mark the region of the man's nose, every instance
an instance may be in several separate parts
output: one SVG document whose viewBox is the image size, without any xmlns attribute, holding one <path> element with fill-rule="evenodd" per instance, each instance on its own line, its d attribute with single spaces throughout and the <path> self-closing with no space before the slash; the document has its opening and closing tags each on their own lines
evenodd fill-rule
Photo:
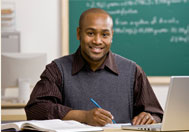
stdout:
<svg viewBox="0 0 189 132">
<path fill-rule="evenodd" d="M 102 42 L 101 36 L 100 35 L 96 35 L 93 41 L 93 43 L 97 44 L 101 44 Z"/>
</svg>

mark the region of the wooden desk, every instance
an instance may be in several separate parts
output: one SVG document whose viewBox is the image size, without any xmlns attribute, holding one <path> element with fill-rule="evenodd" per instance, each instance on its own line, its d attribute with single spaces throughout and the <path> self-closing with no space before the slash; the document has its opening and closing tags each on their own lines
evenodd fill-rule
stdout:
<svg viewBox="0 0 189 132">
<path fill-rule="evenodd" d="M 114 129 L 104 129 L 104 131 L 102 132 L 150 132 L 148 131 L 132 131 L 134 130 L 130 131 L 132 130 L 128 130 Z M 151 132 L 152 132 L 152 131 L 151 130 Z"/>
<path fill-rule="evenodd" d="M 8 103 L 2 103 L 1 108 L 2 106 L 1 115 L 2 122 L 17 121 L 26 120 L 26 115 L 24 109 L 25 104 L 24 104 L 17 103 L 19 104 L 12 103 L 14 104 Z M 148 131 L 139 131 L 127 130 L 123 130 L 119 128 L 104 128 L 104 131 L 102 132 L 150 132 Z M 189 132 L 189 131 L 183 131 L 184 132 Z M 182 131 L 178 131 L 181 132 L 182 132 Z"/>
<path fill-rule="evenodd" d="M 155 132 L 155 131 L 133 131 L 133 130 L 121 130 L 121 129 L 105 129 L 103 132 Z M 189 132 L 189 131 L 175 131 L 175 132 Z M 156 132 L 158 132 L 156 131 Z M 170 131 L 171 132 L 171 131 Z"/>
<path fill-rule="evenodd" d="M 133 131 L 127 130 L 115 129 L 104 129 L 104 131 L 102 132 L 146 132 L 144 131 Z"/>
<path fill-rule="evenodd" d="M 104 131 L 101 132 L 155 132 L 155 131 L 133 131 L 133 130 L 121 130 L 121 129 L 104 129 Z M 189 132 L 189 131 L 174 131 L 174 132 Z M 22 131 L 22 132 L 27 132 L 27 131 Z M 11 131 L 8 131 L 11 132 Z M 158 132 L 156 131 L 156 132 Z M 99 131 L 98 131 L 99 132 Z M 170 132 L 171 132 L 171 131 Z"/>
</svg>

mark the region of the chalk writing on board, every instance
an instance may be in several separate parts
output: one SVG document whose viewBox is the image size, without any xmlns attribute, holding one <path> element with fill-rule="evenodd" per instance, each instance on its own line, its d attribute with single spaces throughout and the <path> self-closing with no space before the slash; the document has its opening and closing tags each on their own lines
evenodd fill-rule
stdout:
<svg viewBox="0 0 189 132">
<path fill-rule="evenodd" d="M 112 15 L 122 15 L 120 16 L 131 14 L 138 14 L 138 10 L 136 9 L 129 8 L 131 9 L 120 8 L 122 9 L 109 10 L 108 13 Z"/>
<path fill-rule="evenodd" d="M 176 43 L 180 42 L 184 42 L 185 43 L 189 42 L 189 36 L 184 37 L 182 36 L 173 36 L 170 38 L 170 42 Z"/>
<path fill-rule="evenodd" d="M 155 17 L 151 18 L 151 20 L 146 20 L 142 18 L 138 20 L 133 21 L 131 20 L 132 21 L 128 20 L 122 20 L 118 17 L 115 18 L 115 24 L 118 26 L 127 26 L 125 25 L 133 26 L 137 27 L 143 25 L 148 25 L 163 24 L 178 24 L 180 23 L 179 20 L 174 17 L 170 18 L 164 18 L 162 17 L 158 18 L 157 16 L 153 16 Z"/>
<path fill-rule="evenodd" d="M 91 1 L 86 3 L 86 7 L 93 8 L 101 8 L 108 9 L 114 7 L 120 7 L 135 6 L 139 5 L 144 6 L 159 5 L 165 5 L 170 6 L 176 4 L 185 3 L 189 2 L 189 0 L 126 0 L 128 1 L 116 2 L 114 1 L 110 2 L 112 1 L 108 2 L 99 2 Z"/>
<path fill-rule="evenodd" d="M 153 6 L 155 7 L 160 5 L 167 6 L 166 8 L 176 5 L 189 3 L 189 0 L 121 0 L 115 1 L 111 0 L 107 1 L 96 1 L 88 0 L 90 1 L 86 2 L 86 7 L 94 8 L 94 7 L 106 9 L 110 15 L 113 16 L 114 26 L 114 32 L 118 34 L 135 35 L 146 34 L 155 36 L 160 35 L 168 34 L 167 40 L 171 43 L 188 43 L 189 41 L 189 24 L 183 24 L 183 19 L 178 18 L 172 14 L 168 12 L 169 16 L 164 16 L 164 17 L 160 15 L 158 16 L 154 14 L 150 14 L 147 18 L 142 15 L 144 10 L 142 10 L 148 6 L 150 7 Z M 140 7 L 142 8 L 137 8 Z"/>
<path fill-rule="evenodd" d="M 177 43 L 179 42 L 188 43 L 189 41 L 189 23 L 186 27 L 180 26 L 177 25 L 181 22 L 174 17 L 170 18 L 171 19 L 161 17 L 159 18 L 155 16 L 150 20 L 146 20 L 142 18 L 139 20 L 134 21 L 120 20 L 120 18 L 116 18 L 114 23 L 115 23 L 116 27 L 115 25 L 114 32 L 115 32 L 119 34 L 123 34 L 123 33 L 128 35 L 145 34 L 150 34 L 154 35 L 165 34 L 165 33 L 169 34 L 173 34 L 170 39 L 168 40 L 171 42 Z M 156 28 L 155 28 L 157 24 L 159 28 Z M 163 25 L 161 26 L 159 27 L 159 25 Z M 177 34 L 177 36 L 175 35 L 174 34 Z M 176 25 L 178 26 L 175 26 Z"/>
</svg>

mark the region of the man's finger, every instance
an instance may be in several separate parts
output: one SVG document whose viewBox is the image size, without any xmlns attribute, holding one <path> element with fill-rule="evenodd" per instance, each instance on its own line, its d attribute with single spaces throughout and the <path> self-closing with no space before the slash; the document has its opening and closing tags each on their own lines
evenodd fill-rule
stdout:
<svg viewBox="0 0 189 132">
<path fill-rule="evenodd" d="M 144 124 L 151 124 L 156 123 L 155 119 L 151 116 L 150 117 L 146 123 Z"/>
<path fill-rule="evenodd" d="M 141 123 L 142 117 L 141 116 L 137 116 L 134 118 L 133 125 L 139 125 Z"/>
<path fill-rule="evenodd" d="M 97 122 L 99 122 L 97 123 L 101 125 L 99 126 L 103 126 L 109 123 L 112 123 L 112 117 L 111 113 L 103 109 L 99 108 L 95 108 L 94 111 L 94 116 L 93 114 L 94 118 L 94 120 Z"/>
<path fill-rule="evenodd" d="M 150 119 L 150 118 L 147 114 L 144 116 L 143 117 L 141 120 L 140 125 L 146 124 Z"/>
<path fill-rule="evenodd" d="M 96 119 L 97 124 L 99 124 L 101 126 L 105 126 L 107 123 L 103 120 L 99 118 Z"/>
<path fill-rule="evenodd" d="M 110 112 L 103 109 L 99 109 L 100 113 L 110 118 L 111 118 L 112 121 L 113 117 L 111 113 Z"/>
<path fill-rule="evenodd" d="M 133 125 L 138 125 L 149 124 L 156 123 L 156 122 L 153 117 L 152 117 L 150 113 L 143 112 L 138 115 L 134 117 L 133 122 L 132 120 Z"/>
<path fill-rule="evenodd" d="M 109 117 L 101 113 L 98 115 L 98 118 L 102 120 L 107 124 L 108 123 L 112 123 L 112 119 Z"/>
</svg>

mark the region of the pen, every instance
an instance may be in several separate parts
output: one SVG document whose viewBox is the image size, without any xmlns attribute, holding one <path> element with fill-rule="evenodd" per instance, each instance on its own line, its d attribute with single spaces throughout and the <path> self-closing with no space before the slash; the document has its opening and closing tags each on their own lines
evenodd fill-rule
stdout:
<svg viewBox="0 0 189 132">
<path fill-rule="evenodd" d="M 90 99 L 98 108 L 102 108 L 98 103 L 91 98 Z M 111 121 L 115 124 L 116 123 L 115 120 L 113 120 Z"/>
</svg>

